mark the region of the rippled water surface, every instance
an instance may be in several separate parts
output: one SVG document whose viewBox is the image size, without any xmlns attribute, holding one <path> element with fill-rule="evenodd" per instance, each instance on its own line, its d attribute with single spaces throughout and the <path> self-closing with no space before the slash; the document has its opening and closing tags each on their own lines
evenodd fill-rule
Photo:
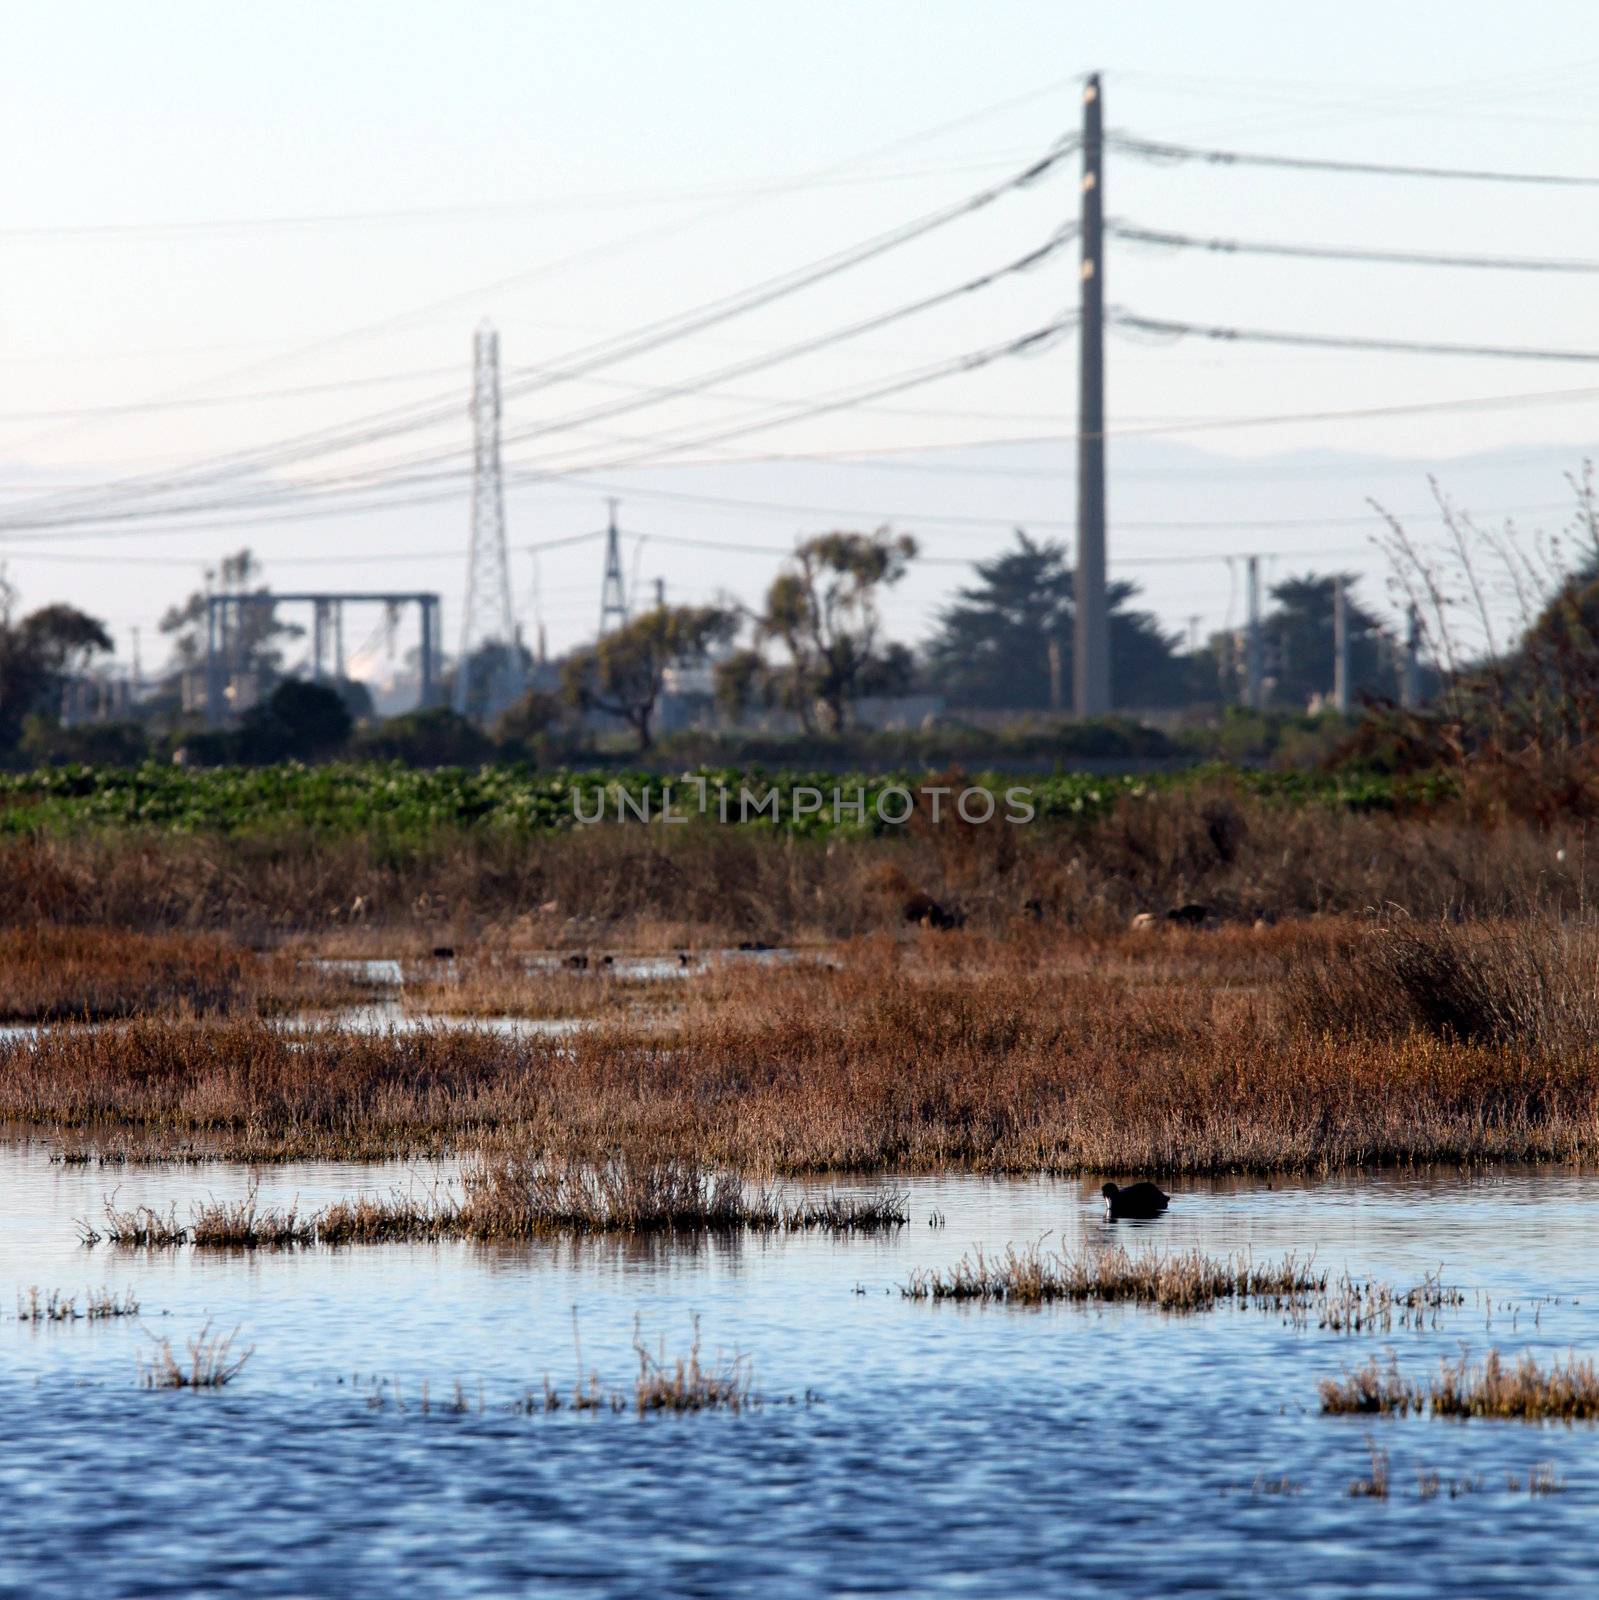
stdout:
<svg viewBox="0 0 1599 1600">
<path fill-rule="evenodd" d="M 1416 1376 L 1459 1348 L 1599 1352 L 1599 1180 L 1554 1173 L 1373 1180 L 1311 1187 L 1189 1186 L 1159 1224 L 1109 1226 L 1082 1185 L 951 1178 L 913 1182 L 910 1225 L 887 1237 L 791 1236 L 708 1242 L 560 1241 L 506 1249 L 458 1243 L 230 1254 L 83 1249 L 73 1227 L 119 1185 L 118 1204 L 242 1195 L 252 1176 L 240 1168 L 102 1168 L 51 1164 L 45 1149 L 0 1145 L 0 1594 L 11 1595 L 847 1595 L 1497 1595 L 1591 1593 L 1598 1587 L 1599 1430 L 1501 1423 L 1326 1418 L 1317 1413 L 1316 1382 L 1392 1347 Z M 1127 1308 L 957 1307 L 901 1299 L 910 1270 L 1048 1233 L 1072 1245 L 1111 1239 L 1273 1259 L 1289 1251 L 1407 1285 L 1439 1266 L 1467 1300 L 1424 1331 L 1341 1336 L 1255 1309 L 1176 1317 Z M 747 1354 L 765 1406 L 737 1415 L 513 1414 L 523 1392 L 575 1381 L 574 1307 L 582 1364 L 619 1389 L 632 1384 L 635 1317 L 651 1343 L 686 1352 L 698 1314 L 705 1348 Z M 155 1333 L 181 1343 L 209 1319 L 255 1349 L 238 1381 L 222 1392 L 147 1392 L 136 1382 Z M 324 1200 L 432 1180 L 423 1169 L 317 1165 L 260 1173 L 262 1202 Z M 133 1288 L 143 1305 L 139 1321 L 35 1326 L 14 1320 L 12 1289 Z M 1369 1440 L 1389 1452 L 1390 1499 L 1352 1499 L 1348 1485 L 1370 1473 Z M 1505 1483 L 1547 1461 L 1564 1491 L 1536 1498 Z M 1416 1492 L 1422 1471 L 1444 1482 L 1434 1499 Z M 469 1409 L 440 1408 L 460 1380 Z M 1451 1478 L 1481 1486 L 1450 1499 Z"/>
</svg>

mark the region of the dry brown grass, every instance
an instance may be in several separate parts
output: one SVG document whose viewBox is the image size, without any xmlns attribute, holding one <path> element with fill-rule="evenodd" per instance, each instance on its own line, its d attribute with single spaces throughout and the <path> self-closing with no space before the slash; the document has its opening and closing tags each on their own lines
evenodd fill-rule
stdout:
<svg viewBox="0 0 1599 1600">
<path fill-rule="evenodd" d="M 825 942 L 901 926 L 908 894 L 925 894 L 965 916 L 968 926 L 998 932 L 1035 920 L 1103 932 L 1123 927 L 1134 913 L 1198 900 L 1230 919 L 1351 912 L 1391 903 L 1418 917 L 1503 915 L 1535 906 L 1567 914 L 1593 904 L 1595 885 L 1580 830 L 1507 825 L 1489 831 L 1436 817 L 1399 818 L 1253 799 L 1221 785 L 1126 801 L 1103 819 L 984 829 L 920 826 L 889 837 L 794 841 L 751 829 L 606 827 L 530 837 L 499 829 L 443 831 L 421 843 L 294 830 L 233 836 L 105 830 L 0 841 L 0 925 L 91 924 L 132 929 L 226 929 L 261 943 L 299 931 L 338 937 L 346 954 L 422 954 L 437 944 L 498 950 L 717 947 L 753 937 L 784 944 Z"/>
<path fill-rule="evenodd" d="M 1337 1380 L 1323 1380 L 1320 1386 L 1322 1412 L 1332 1414 L 1420 1415 L 1428 1411 L 1435 1417 L 1511 1419 L 1533 1421 L 1599 1421 L 1599 1373 L 1593 1361 L 1572 1356 L 1544 1367 L 1528 1352 L 1508 1366 L 1497 1350 L 1490 1350 L 1479 1364 L 1464 1351 L 1456 1362 L 1443 1361 L 1436 1376 L 1426 1383 L 1404 1377 L 1391 1354 L 1386 1364 L 1372 1361 Z"/>
<path fill-rule="evenodd" d="M 820 960 L 715 963 L 705 974 L 668 983 L 670 1007 L 609 1013 L 570 1039 L 515 1039 L 475 1028 L 382 1035 L 322 1028 L 295 1035 L 251 1017 L 196 1023 L 138 1019 L 100 1034 L 71 1029 L 0 1043 L 0 1117 L 71 1138 L 105 1140 L 132 1158 L 201 1147 L 247 1159 L 501 1149 L 517 1155 L 697 1162 L 741 1173 L 942 1168 L 1096 1173 L 1314 1170 L 1399 1163 L 1587 1160 L 1599 1153 L 1599 1035 L 1589 1026 L 1597 934 L 1533 922 L 1406 930 L 1398 937 L 1467 973 L 1462 990 L 1487 1024 L 1462 1026 L 1378 1003 L 1392 980 L 1385 934 L 1371 923 L 1328 919 L 1269 928 L 1094 937 L 1035 926 L 1004 938 L 970 930 L 853 940 Z M 1365 985 L 1375 997 L 1358 1033 L 1305 998 L 1305 972 L 1337 972 L 1350 1008 Z M 1535 993 L 1516 988 L 1523 969 L 1547 975 Z"/>
<path fill-rule="evenodd" d="M 97 1321 L 137 1315 L 141 1304 L 131 1289 L 121 1294 L 108 1289 L 91 1289 L 86 1294 L 81 1309 L 76 1296 L 68 1296 L 57 1290 L 44 1295 L 36 1285 L 28 1290 L 26 1298 L 19 1291 L 17 1299 L 17 1318 L 19 1322 L 38 1323 L 53 1323 L 82 1320 Z"/>
<path fill-rule="evenodd" d="M 100 1021 L 152 1014 L 202 1016 L 241 1011 L 270 1014 L 296 1008 L 332 1004 L 346 996 L 348 986 L 287 950 L 258 953 L 224 933 L 137 933 L 101 926 L 54 926 L 0 927 L 0 1022 Z"/>
<path fill-rule="evenodd" d="M 893 1188 L 863 1195 L 831 1195 L 791 1203 L 768 1185 L 749 1186 L 734 1175 L 691 1160 L 617 1155 L 601 1162 L 529 1156 L 478 1158 L 464 1168 L 460 1194 L 360 1196 L 303 1216 L 296 1208 L 260 1208 L 255 1189 L 233 1204 L 211 1200 L 193 1205 L 189 1224 L 178 1223 L 175 1204 L 164 1214 L 148 1206 L 120 1212 L 107 1200 L 103 1235 L 80 1223 L 80 1235 L 90 1245 L 105 1237 L 118 1245 L 167 1249 L 185 1244 L 214 1249 L 370 1244 L 451 1237 L 506 1241 L 554 1235 L 794 1231 L 868 1232 L 904 1226 L 908 1213 L 907 1194 Z"/>
<path fill-rule="evenodd" d="M 1196 1250 L 1180 1253 L 1149 1251 L 1133 1254 L 1118 1246 L 1101 1252 L 1049 1251 L 1040 1244 L 1019 1250 L 1009 1246 L 1001 1256 L 989 1257 L 979 1248 L 948 1269 L 916 1271 L 901 1292 L 909 1299 L 1005 1302 L 1029 1306 L 1059 1301 L 1131 1302 L 1176 1312 L 1207 1311 L 1224 1302 L 1279 1307 L 1297 1305 L 1326 1292 L 1327 1275 L 1290 1256 L 1280 1263 L 1260 1265 L 1245 1257 L 1214 1259 Z"/>
<path fill-rule="evenodd" d="M 235 1380 L 253 1354 L 253 1346 L 234 1354 L 233 1346 L 238 1330 L 226 1335 L 213 1333 L 208 1321 L 201 1330 L 187 1341 L 188 1361 L 181 1361 L 174 1353 L 169 1338 L 159 1338 L 150 1362 L 140 1364 L 140 1383 L 150 1389 L 209 1389 L 222 1387 Z"/>
</svg>

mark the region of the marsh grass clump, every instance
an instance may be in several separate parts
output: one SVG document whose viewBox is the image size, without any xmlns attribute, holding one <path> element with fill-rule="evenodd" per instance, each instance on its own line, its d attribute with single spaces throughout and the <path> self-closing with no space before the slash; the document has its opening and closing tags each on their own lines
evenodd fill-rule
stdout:
<svg viewBox="0 0 1599 1600">
<path fill-rule="evenodd" d="M 1320 1385 L 1321 1411 L 1327 1414 L 1373 1413 L 1387 1415 L 1430 1414 L 1435 1417 L 1512 1419 L 1530 1421 L 1599 1421 L 1599 1371 L 1592 1360 L 1580 1360 L 1573 1355 L 1542 1368 L 1533 1354 L 1525 1353 L 1508 1366 L 1497 1350 L 1490 1350 L 1477 1365 L 1464 1350 L 1457 1362 L 1442 1361 L 1438 1374 L 1427 1384 L 1403 1377 L 1392 1353 L 1385 1366 L 1374 1360 L 1337 1380 L 1323 1380 Z"/>
<path fill-rule="evenodd" d="M 194 1206 L 188 1234 L 190 1240 L 197 1248 L 250 1249 L 266 1247 L 285 1248 L 312 1244 L 316 1237 L 316 1227 L 312 1219 L 301 1219 L 294 1203 L 285 1210 L 258 1207 L 257 1188 L 253 1185 L 241 1200 L 231 1203 L 217 1201 L 214 1197 Z"/>
<path fill-rule="evenodd" d="M 869 1195 L 846 1195 L 832 1194 L 819 1198 L 810 1198 L 784 1208 L 781 1225 L 788 1230 L 824 1229 L 835 1232 L 862 1232 L 888 1230 L 906 1225 L 909 1217 L 909 1191 L 890 1189 Z"/>
<path fill-rule="evenodd" d="M 767 1189 L 748 1190 L 736 1174 L 714 1170 L 692 1159 L 619 1157 L 599 1162 L 560 1157 L 506 1156 L 481 1160 L 463 1173 L 463 1198 L 456 1221 L 459 1230 L 479 1239 L 527 1237 L 551 1233 L 774 1230 L 783 1226 L 783 1212 L 775 1196 Z"/>
<path fill-rule="evenodd" d="M 1009 1246 L 1001 1256 L 988 1257 L 980 1248 L 947 1269 L 918 1270 L 902 1288 L 903 1297 L 914 1299 L 1005 1302 L 1029 1306 L 1057 1301 L 1133 1302 L 1176 1312 L 1207 1311 L 1224 1302 L 1286 1308 L 1325 1291 L 1328 1276 L 1291 1256 L 1276 1264 L 1260 1266 L 1245 1256 L 1221 1260 L 1195 1250 L 1182 1253 L 1148 1251 L 1135 1256 L 1118 1246 L 1102 1252 L 1048 1251 L 1040 1242 L 1021 1251 Z"/>
<path fill-rule="evenodd" d="M 113 1195 L 106 1199 L 104 1206 L 105 1239 L 120 1246 L 151 1249 L 174 1247 L 188 1241 L 188 1228 L 177 1221 L 175 1201 L 164 1214 L 147 1205 L 118 1209 Z M 79 1221 L 79 1232 L 85 1243 L 94 1243 L 101 1237 L 85 1222 Z"/>
<path fill-rule="evenodd" d="M 699 1316 L 692 1317 L 692 1338 L 689 1353 L 668 1359 L 663 1340 L 653 1353 L 644 1341 L 641 1318 L 635 1318 L 633 1345 L 638 1367 L 631 1393 L 604 1387 L 596 1370 L 585 1374 L 575 1309 L 572 1334 L 579 1378 L 570 1392 L 561 1390 L 546 1377 L 541 1391 L 527 1390 L 511 1409 L 523 1413 L 634 1411 L 639 1415 L 667 1412 L 683 1413 L 716 1410 L 739 1412 L 763 1405 L 762 1397 L 754 1392 L 750 1360 L 738 1353 L 709 1362 L 702 1360 Z M 817 1397 L 807 1393 L 807 1405 Z"/>
<path fill-rule="evenodd" d="M 701 1361 L 699 1318 L 695 1315 L 690 1352 L 668 1363 L 663 1346 L 653 1355 L 643 1341 L 640 1326 L 636 1321 L 633 1343 L 639 1366 L 634 1389 L 634 1402 L 637 1413 L 718 1410 L 740 1411 L 760 1402 L 752 1396 L 753 1375 L 748 1359 L 737 1354 L 708 1366 Z"/>
<path fill-rule="evenodd" d="M 236 1354 L 232 1347 L 238 1331 L 225 1335 L 214 1333 L 209 1320 L 187 1343 L 187 1362 L 181 1361 L 175 1356 L 169 1338 L 157 1339 L 154 1354 L 148 1363 L 140 1362 L 140 1385 L 148 1389 L 209 1389 L 224 1387 L 238 1376 L 253 1353 L 253 1345 Z"/>
<path fill-rule="evenodd" d="M 141 1304 L 131 1289 L 120 1294 L 108 1289 L 93 1289 L 87 1292 L 82 1310 L 75 1296 L 67 1296 L 56 1290 L 44 1297 L 36 1285 L 28 1289 L 26 1300 L 19 1291 L 17 1317 L 20 1322 L 40 1323 L 85 1320 L 101 1320 L 137 1315 Z"/>
<path fill-rule="evenodd" d="M 1472 1365 L 1465 1351 L 1455 1364 L 1444 1362 L 1428 1393 L 1434 1416 L 1466 1418 L 1472 1417 L 1528 1420 L 1599 1421 L 1599 1372 L 1591 1359 L 1580 1360 L 1573 1355 L 1542 1368 L 1531 1353 L 1523 1353 L 1511 1367 L 1505 1363 L 1497 1350 L 1489 1350 L 1479 1365 Z"/>
<path fill-rule="evenodd" d="M 1386 1450 L 1379 1447 L 1368 1436 L 1367 1443 L 1371 1465 L 1370 1475 L 1366 1478 L 1353 1480 L 1347 1490 L 1350 1497 L 1387 1500 L 1389 1493 L 1389 1456 Z"/>
<path fill-rule="evenodd" d="M 428 1195 L 357 1196 L 303 1216 L 294 1204 L 285 1209 L 261 1208 L 254 1186 L 240 1201 L 195 1204 L 188 1224 L 177 1222 L 175 1204 L 164 1215 L 147 1206 L 119 1212 L 108 1199 L 106 1227 L 112 1242 L 150 1247 L 247 1248 L 369 1244 L 440 1239 L 513 1240 L 564 1234 L 831 1230 L 842 1234 L 903 1226 L 908 1214 L 908 1193 L 893 1189 L 857 1196 L 831 1195 L 788 1203 L 771 1187 L 749 1187 L 736 1175 L 687 1158 L 661 1159 L 619 1152 L 603 1162 L 535 1155 L 481 1157 L 463 1171 L 460 1196 L 437 1190 Z M 90 1243 L 102 1236 L 80 1223 L 80 1234 Z"/>
<path fill-rule="evenodd" d="M 454 1231 L 455 1209 L 446 1202 L 421 1200 L 397 1194 L 384 1199 L 363 1195 L 354 1199 L 334 1202 L 315 1214 L 309 1224 L 318 1243 L 334 1246 L 412 1241 L 440 1238 Z"/>
<path fill-rule="evenodd" d="M 1380 1281 L 1358 1282 L 1346 1274 L 1329 1289 L 1319 1308 L 1319 1327 L 1333 1332 L 1391 1332 L 1396 1326 L 1402 1330 L 1419 1330 L 1428 1326 L 1436 1328 L 1443 1312 L 1463 1305 L 1465 1297 L 1461 1290 L 1444 1284 L 1440 1272 L 1425 1274 L 1421 1282 L 1404 1291 Z"/>
<path fill-rule="evenodd" d="M 1387 1364 L 1381 1364 L 1375 1357 L 1354 1371 L 1346 1371 L 1341 1380 L 1325 1379 L 1318 1386 L 1323 1414 L 1406 1415 L 1413 1409 L 1419 1412 L 1425 1403 L 1422 1391 L 1400 1374 L 1395 1356 L 1390 1352 Z"/>
</svg>

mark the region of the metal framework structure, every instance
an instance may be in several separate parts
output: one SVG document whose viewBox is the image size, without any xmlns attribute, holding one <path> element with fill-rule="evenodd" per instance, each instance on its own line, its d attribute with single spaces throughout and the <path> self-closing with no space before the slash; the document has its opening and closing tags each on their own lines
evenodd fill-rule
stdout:
<svg viewBox="0 0 1599 1600">
<path fill-rule="evenodd" d="M 624 627 L 629 619 L 622 574 L 617 511 L 619 502 L 612 498 L 608 502 L 609 512 L 599 633 L 602 637 L 614 628 Z"/>
<path fill-rule="evenodd" d="M 240 666 L 235 658 L 238 640 L 243 636 L 242 618 L 245 607 L 274 607 L 281 604 L 308 604 L 313 607 L 312 680 L 320 682 L 330 676 L 325 667 L 331 655 L 334 679 L 344 677 L 343 608 L 350 604 L 379 604 L 393 610 L 411 603 L 419 606 L 421 629 L 419 672 L 421 709 L 431 708 L 437 701 L 441 609 L 437 592 L 302 592 L 221 593 L 206 597 L 205 712 L 208 726 L 219 726 L 225 717 L 227 681 Z"/>
<path fill-rule="evenodd" d="M 470 706 L 478 706 L 488 719 L 519 698 L 524 689 L 521 648 L 513 622 L 501 461 L 501 413 L 498 333 L 486 323 L 475 332 L 472 410 L 474 437 L 469 564 L 460 652 L 456 670 L 455 709 L 464 716 Z M 483 664 L 473 661 L 484 645 L 496 643 L 503 647 L 486 685 L 474 685 L 470 680 Z"/>
</svg>

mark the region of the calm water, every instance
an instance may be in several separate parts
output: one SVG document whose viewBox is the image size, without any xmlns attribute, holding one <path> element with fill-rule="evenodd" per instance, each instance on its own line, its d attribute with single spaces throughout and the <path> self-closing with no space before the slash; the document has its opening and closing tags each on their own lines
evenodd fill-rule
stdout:
<svg viewBox="0 0 1599 1600">
<path fill-rule="evenodd" d="M 1316 1382 L 1391 1346 L 1417 1375 L 1465 1341 L 1475 1349 L 1599 1352 L 1599 1181 L 1558 1174 L 1185 1189 L 1160 1224 L 1111 1229 L 1079 1185 L 952 1178 L 912 1184 L 912 1224 L 886 1240 L 808 1236 L 695 1244 L 588 1242 L 491 1249 L 459 1244 L 227 1255 L 80 1248 L 73 1225 L 120 1185 L 119 1204 L 243 1193 L 243 1169 L 102 1169 L 51 1165 L 43 1149 L 0 1145 L 0 1595 L 761 1595 L 1498 1595 L 1592 1593 L 1598 1588 L 1599 1430 L 1319 1417 Z M 1072 1244 L 1110 1237 L 1264 1257 L 1315 1250 L 1321 1264 L 1408 1284 L 1438 1266 L 1468 1297 L 1436 1330 L 1350 1337 L 1297 1328 L 1258 1310 L 1173 1317 L 1130 1309 L 952 1307 L 902 1301 L 897 1289 L 911 1270 L 1050 1232 Z M 733 1415 L 510 1414 L 523 1390 L 575 1378 L 574 1306 L 585 1365 L 619 1388 L 631 1384 L 633 1325 L 685 1352 L 698 1313 L 705 1347 L 749 1355 L 757 1390 L 773 1400 L 818 1390 L 821 1400 Z M 181 1342 L 210 1318 L 256 1348 L 241 1378 L 220 1393 L 145 1392 L 135 1384 L 154 1332 Z M 13 1320 L 14 1288 L 134 1288 L 144 1307 L 139 1321 L 35 1327 Z M 303 1203 L 424 1180 L 421 1170 L 317 1165 L 261 1173 L 261 1198 Z M 1390 1452 L 1391 1499 L 1350 1499 L 1347 1485 L 1369 1472 L 1368 1436 Z M 1536 1498 L 1506 1490 L 1504 1477 L 1552 1461 L 1565 1492 Z M 1420 1470 L 1484 1481 L 1475 1494 L 1419 1498 Z M 451 1415 L 435 1404 L 459 1379 L 475 1409 Z M 369 1408 L 365 1384 L 375 1377 L 406 1404 Z M 1286 1476 L 1301 1487 L 1289 1497 L 1253 1487 Z"/>
</svg>

